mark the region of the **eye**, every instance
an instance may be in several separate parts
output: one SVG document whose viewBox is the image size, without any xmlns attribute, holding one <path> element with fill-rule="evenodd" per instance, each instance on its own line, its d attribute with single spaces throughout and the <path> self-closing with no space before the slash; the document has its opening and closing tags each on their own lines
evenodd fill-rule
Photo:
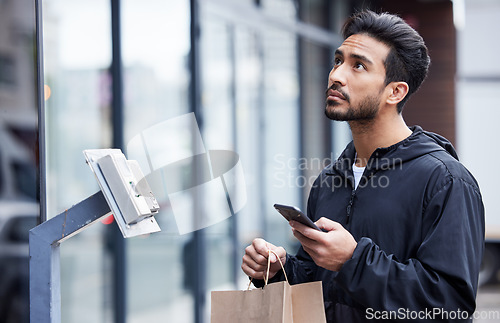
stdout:
<svg viewBox="0 0 500 323">
<path fill-rule="evenodd" d="M 338 57 L 337 56 L 334 60 L 334 67 L 337 67 L 341 65 L 342 64 L 342 60 Z"/>
<path fill-rule="evenodd" d="M 354 64 L 354 69 L 359 70 L 366 70 L 366 69 L 365 65 L 359 62 L 358 62 Z"/>
</svg>

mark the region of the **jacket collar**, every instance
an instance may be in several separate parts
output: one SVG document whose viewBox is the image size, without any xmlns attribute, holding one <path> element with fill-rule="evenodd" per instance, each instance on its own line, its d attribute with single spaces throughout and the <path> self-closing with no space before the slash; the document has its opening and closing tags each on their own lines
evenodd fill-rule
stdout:
<svg viewBox="0 0 500 323">
<path fill-rule="evenodd" d="M 395 144 L 388 147 L 381 147 L 376 149 L 369 158 L 363 177 L 371 178 L 377 171 L 390 169 L 399 166 L 404 160 L 405 154 L 394 154 L 398 148 L 405 148 L 409 146 L 414 142 L 419 140 L 418 138 L 423 132 L 422 128 L 418 126 L 414 126 L 410 128 L 413 133 L 407 138 Z M 354 179 L 353 175 L 352 166 L 354 162 L 356 153 L 355 147 L 352 140 L 337 160 L 326 168 L 326 175 L 332 175 L 336 174 L 340 175 L 354 183 Z"/>
</svg>

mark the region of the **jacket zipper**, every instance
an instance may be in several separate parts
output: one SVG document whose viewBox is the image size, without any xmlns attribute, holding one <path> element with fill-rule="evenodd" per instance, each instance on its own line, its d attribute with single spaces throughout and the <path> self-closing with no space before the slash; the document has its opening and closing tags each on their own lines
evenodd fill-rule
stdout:
<svg viewBox="0 0 500 323">
<path fill-rule="evenodd" d="M 351 194 L 349 202 L 346 209 L 347 213 L 347 217 L 346 224 L 349 224 L 352 213 L 353 203 L 354 205 L 354 199 L 356 195 L 357 188 L 353 188 Z M 361 184 L 367 182 L 374 176 L 375 172 L 372 172 L 366 179 L 366 181 L 358 183 Z M 360 180 L 362 181 L 365 179 L 364 177 Z"/>
<path fill-rule="evenodd" d="M 354 188 L 351 193 L 351 195 L 349 203 L 348 203 L 346 211 L 347 211 L 347 217 L 346 224 L 349 224 L 352 210 L 354 200 L 356 192 L 356 191 Z"/>
</svg>

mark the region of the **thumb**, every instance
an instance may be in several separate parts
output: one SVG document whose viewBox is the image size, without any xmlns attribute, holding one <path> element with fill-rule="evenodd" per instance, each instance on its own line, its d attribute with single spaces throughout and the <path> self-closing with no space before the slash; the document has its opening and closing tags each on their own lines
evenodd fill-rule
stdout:
<svg viewBox="0 0 500 323">
<path fill-rule="evenodd" d="M 321 217 L 317 222 L 316 220 L 316 224 L 320 229 L 330 232 L 328 231 L 340 230 L 338 229 L 343 229 L 343 227 L 340 223 L 336 222 L 324 217 Z"/>
<path fill-rule="evenodd" d="M 271 263 L 275 263 L 277 260 L 277 258 L 275 254 L 272 250 L 273 249 L 269 249 L 269 258 Z"/>
<path fill-rule="evenodd" d="M 278 262 L 278 259 L 282 259 L 286 257 L 286 252 L 284 248 L 282 247 L 277 247 L 273 246 L 273 248 L 270 248 L 269 251 L 269 255 L 271 263 L 275 263 Z"/>
</svg>

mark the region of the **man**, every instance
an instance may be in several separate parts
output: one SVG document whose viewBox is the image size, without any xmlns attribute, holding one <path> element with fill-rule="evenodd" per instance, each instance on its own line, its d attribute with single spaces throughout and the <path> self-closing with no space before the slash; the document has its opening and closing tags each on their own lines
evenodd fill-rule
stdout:
<svg viewBox="0 0 500 323">
<path fill-rule="evenodd" d="M 294 221 L 290 222 L 294 236 L 300 241 L 301 246 L 296 256 L 288 255 L 284 249 L 257 238 L 245 250 L 241 269 L 260 286 L 267 265 L 268 249 L 274 250 L 283 262 L 289 281 L 293 284 L 319 280 L 323 282 L 324 300 L 328 322 L 372 322 L 378 319 L 385 321 L 408 319 L 423 321 L 468 321 L 475 308 L 478 274 L 484 246 L 484 210 L 478 185 L 470 173 L 461 165 L 451 144 L 444 138 L 416 127 L 408 128 L 401 115 L 403 105 L 425 79 L 430 61 L 425 44 L 419 34 L 397 16 L 364 11 L 353 15 L 346 23 L 343 30 L 344 42 L 335 52 L 334 66 L 329 75 L 326 97 L 326 115 L 333 120 L 348 121 L 353 139 L 335 163 L 326 167 L 318 177 L 310 192 L 307 214 L 323 232 L 312 229 Z M 283 279 L 283 274 L 275 256 L 271 254 L 270 282 Z"/>
</svg>

